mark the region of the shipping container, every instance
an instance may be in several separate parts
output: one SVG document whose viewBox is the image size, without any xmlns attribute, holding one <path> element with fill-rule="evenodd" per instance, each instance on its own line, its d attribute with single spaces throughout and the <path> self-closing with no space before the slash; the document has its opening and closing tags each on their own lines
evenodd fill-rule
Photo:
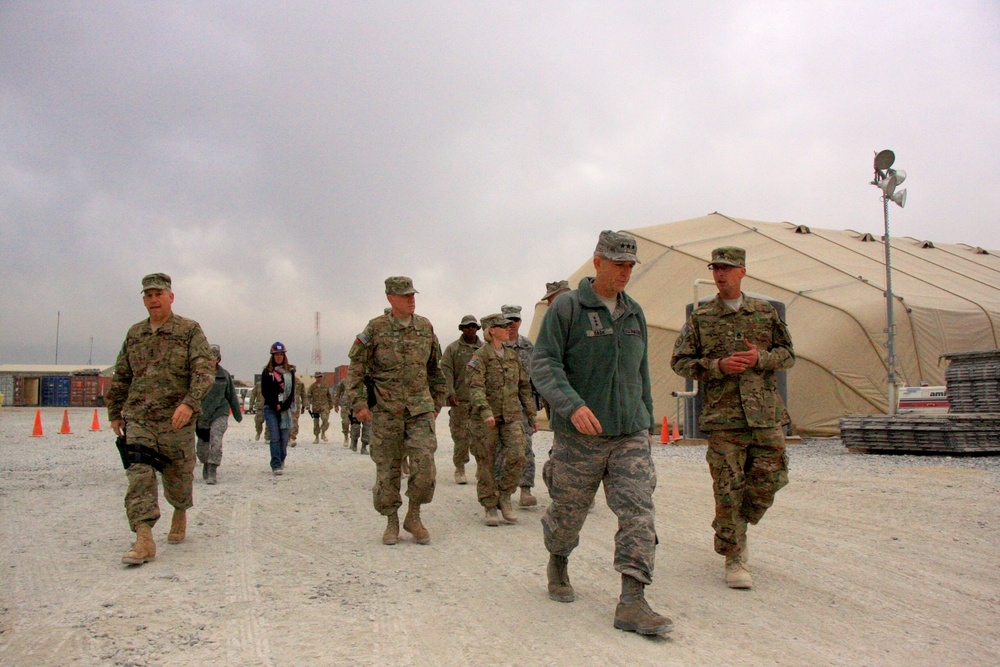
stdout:
<svg viewBox="0 0 1000 667">
<path fill-rule="evenodd" d="M 68 407 L 70 403 L 70 376 L 47 376 L 41 378 L 41 398 L 40 405 L 45 406 Z"/>
<path fill-rule="evenodd" d="M 97 401 L 98 407 L 104 407 L 106 404 L 106 397 L 111 385 L 111 376 L 99 376 L 99 393 Z"/>
<path fill-rule="evenodd" d="M 2 405 L 6 406 L 10 406 L 14 405 L 15 392 L 14 389 L 14 377 L 9 375 L 0 376 L 0 392 L 3 396 Z"/>
<path fill-rule="evenodd" d="M 91 407 L 98 406 L 98 398 L 101 396 L 100 391 L 100 377 L 96 374 L 76 375 L 70 376 L 70 393 L 69 404 L 73 407 Z"/>
<path fill-rule="evenodd" d="M 39 378 L 35 377 L 21 377 L 15 376 L 15 406 L 35 406 L 39 405 Z"/>
</svg>

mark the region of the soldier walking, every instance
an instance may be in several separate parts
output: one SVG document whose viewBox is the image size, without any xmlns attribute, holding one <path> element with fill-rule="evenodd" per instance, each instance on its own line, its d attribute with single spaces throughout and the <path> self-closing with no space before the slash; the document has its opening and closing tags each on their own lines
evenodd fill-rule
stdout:
<svg viewBox="0 0 1000 667">
<path fill-rule="evenodd" d="M 305 387 L 302 379 L 296 376 L 295 381 L 295 399 L 290 413 L 291 419 L 291 425 L 289 433 L 289 440 L 288 445 L 292 447 L 297 446 L 297 437 L 299 430 L 299 420 L 302 414 L 307 408 Z"/>
<path fill-rule="evenodd" d="M 579 541 L 579 534 L 598 486 L 603 482 L 608 505 L 619 519 L 615 540 L 614 569 L 621 573 L 622 587 L 613 627 L 650 636 L 672 631 L 673 621 L 653 611 L 644 599 L 644 587 L 651 583 L 654 566 L 656 538 L 653 498 L 656 476 L 651 453 L 652 398 L 648 364 L 648 335 L 642 307 L 624 292 L 637 258 L 637 242 L 629 235 L 605 230 L 600 235 L 593 259 L 596 277 L 583 279 L 577 289 L 555 297 L 542 322 L 532 358 L 531 376 L 537 388 L 552 408 L 553 449 L 542 471 L 552 502 L 542 519 L 545 547 L 551 553 L 547 570 L 549 598 L 562 602 L 572 602 L 576 596 L 568 575 L 568 557 Z"/>
<path fill-rule="evenodd" d="M 186 533 L 186 510 L 193 506 L 192 490 L 195 461 L 195 418 L 201 410 L 201 402 L 213 384 L 212 351 L 198 322 L 172 314 L 173 295 L 171 277 L 162 273 L 153 273 L 142 278 L 143 303 L 150 317 L 130 327 L 117 359 L 107 398 L 108 419 L 115 433 L 128 437 L 122 455 L 129 481 L 124 502 L 130 528 L 136 535 L 136 541 L 121 559 L 123 564 L 136 565 L 154 560 L 156 552 L 151 530 L 160 516 L 156 472 L 160 473 L 165 498 L 174 508 L 167 542 L 175 544 L 184 540 Z"/>
<path fill-rule="evenodd" d="M 537 430 L 537 426 L 532 426 L 526 410 L 521 421 L 525 439 L 525 464 L 519 484 L 520 488 L 519 507 L 529 507 L 537 505 L 537 498 L 530 492 L 535 482 L 536 471 L 532 440 L 533 433 Z M 504 343 L 504 347 L 514 350 L 526 371 L 530 375 L 530 360 L 534 346 L 528 338 L 518 333 L 521 325 L 521 307 L 516 305 L 503 305 L 500 313 L 510 322 L 508 340 Z M 535 392 L 532 386 L 532 401 L 534 409 L 537 413 L 538 404 L 535 398 Z"/>
<path fill-rule="evenodd" d="M 677 374 L 699 381 L 703 399 L 698 426 L 708 433 L 707 461 L 713 481 L 716 510 L 713 523 L 715 551 L 725 557 L 725 583 L 732 589 L 750 589 L 754 583 L 748 569 L 747 524 L 757 524 L 773 503 L 775 494 L 788 483 L 788 463 L 783 426 L 791 421 L 777 389 L 775 373 L 792 367 L 795 359 L 789 330 L 769 301 L 748 296 L 741 291 L 742 278 L 746 275 L 744 248 L 722 247 L 714 249 L 709 267 L 719 293 L 713 301 L 695 308 L 676 341 L 670 365 Z"/>
<path fill-rule="evenodd" d="M 338 385 L 335 391 L 334 400 L 334 409 L 341 417 L 342 430 L 344 438 L 344 447 L 348 447 L 350 431 L 350 405 L 349 398 L 346 392 L 347 384 L 345 377 Z"/>
<path fill-rule="evenodd" d="M 527 372 L 516 353 L 502 344 L 508 339 L 510 322 L 500 313 L 483 317 L 483 323 L 487 344 L 477 350 L 468 364 L 471 410 L 480 435 L 473 450 L 477 465 L 477 496 L 485 511 L 486 526 L 499 526 L 497 510 L 498 506 L 506 523 L 517 523 L 517 517 L 512 508 L 510 495 L 517 488 L 525 463 L 525 432 L 522 423 L 526 416 L 532 433 L 537 430 L 535 405 Z M 499 463 L 499 472 L 494 471 Z"/>
<path fill-rule="evenodd" d="M 323 441 L 328 441 L 326 433 L 329 427 L 329 420 L 330 412 L 333 406 L 333 402 L 330 390 L 323 382 L 323 372 L 315 372 L 315 381 L 308 391 L 308 408 L 313 420 L 314 443 L 318 443 L 321 436 Z"/>
<path fill-rule="evenodd" d="M 228 422 L 230 411 L 237 422 L 241 422 L 243 417 L 231 376 L 228 371 L 221 366 L 221 351 L 219 345 L 211 345 L 215 375 L 213 384 L 200 405 L 202 409 L 196 424 L 197 444 L 196 449 L 198 458 L 202 463 L 203 480 L 210 485 L 217 484 L 217 471 L 221 463 L 223 451 L 223 437 L 228 427 Z"/>
<path fill-rule="evenodd" d="M 261 381 L 256 381 L 251 394 L 249 409 L 254 413 L 255 429 L 256 433 L 255 440 L 260 441 L 262 432 L 265 427 L 263 408 L 263 397 L 261 393 Z M 269 435 L 265 435 L 265 439 L 269 442 Z"/>
<path fill-rule="evenodd" d="M 430 534 L 421 521 L 420 507 L 433 499 L 436 474 L 434 456 L 437 446 L 434 428 L 435 419 L 446 399 L 445 380 L 439 366 L 441 354 L 439 342 L 428 319 L 415 314 L 415 291 L 411 278 L 399 276 L 385 279 L 386 296 L 392 311 L 372 319 L 358 336 L 350 352 L 351 363 L 348 375 L 348 392 L 355 416 L 362 422 L 372 421 L 371 456 L 376 465 L 376 481 L 372 491 L 375 510 L 388 518 L 382 540 L 384 544 L 391 545 L 398 543 L 401 476 L 401 467 L 404 456 L 409 458 L 409 474 L 406 494 L 410 502 L 403 526 L 418 544 L 430 544 Z M 374 385 L 376 404 L 369 410 L 365 377 L 371 378 Z"/>
<path fill-rule="evenodd" d="M 465 465 L 470 461 L 470 450 L 476 438 L 477 430 L 470 417 L 470 393 L 467 366 L 473 355 L 483 344 L 477 333 L 480 327 L 474 315 L 465 315 L 458 326 L 461 333 L 460 337 L 447 346 L 442 355 L 441 368 L 446 382 L 449 410 L 449 426 L 454 445 L 453 452 L 454 476 L 456 484 L 467 484 Z"/>
</svg>

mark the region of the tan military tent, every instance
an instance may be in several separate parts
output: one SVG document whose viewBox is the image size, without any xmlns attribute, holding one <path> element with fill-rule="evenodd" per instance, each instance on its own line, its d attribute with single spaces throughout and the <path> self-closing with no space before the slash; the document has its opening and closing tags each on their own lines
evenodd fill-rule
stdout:
<svg viewBox="0 0 1000 667">
<path fill-rule="evenodd" d="M 707 266 L 713 248 L 730 244 L 747 249 L 747 271 L 742 290 L 785 302 L 797 360 L 788 375 L 789 408 L 795 432 L 804 435 L 836 435 L 839 417 L 852 414 L 874 414 L 887 412 L 886 321 L 884 245 L 881 238 L 848 230 L 810 229 L 804 225 L 748 221 L 715 213 L 703 217 L 626 231 L 637 238 L 641 263 L 636 267 L 628 291 L 644 308 L 650 329 L 650 357 L 656 418 L 677 418 L 676 401 L 669 392 L 684 389 L 684 381 L 668 367 L 673 343 L 685 319 L 685 305 L 691 302 L 696 288 L 700 299 L 716 294 Z M 900 383 L 907 385 L 943 385 L 946 362 L 939 359 L 945 353 L 997 349 L 1000 338 L 1000 252 L 964 245 L 948 245 L 893 236 L 890 251 L 896 330 L 895 343 Z M 589 260 L 568 279 L 574 288 L 584 276 L 593 275 L 593 263 Z M 547 305 L 538 302 L 530 333 L 533 340 Z"/>
</svg>

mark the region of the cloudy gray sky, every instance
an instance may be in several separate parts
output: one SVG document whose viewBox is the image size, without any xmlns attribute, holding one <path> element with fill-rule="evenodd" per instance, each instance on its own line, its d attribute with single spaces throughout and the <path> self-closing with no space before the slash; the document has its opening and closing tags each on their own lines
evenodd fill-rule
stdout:
<svg viewBox="0 0 1000 667">
<path fill-rule="evenodd" d="M 891 147 L 908 176 L 908 207 L 891 211 L 892 234 L 1000 249 L 1000 5 L 994 0 L 959 2 L 250 2 L 30 2 L 0 2 L 0 363 L 53 363 L 60 312 L 59 363 L 88 362 L 111 364 L 129 325 L 143 318 L 138 281 L 147 272 L 164 271 L 174 276 L 176 313 L 195 318 L 223 349 L 224 365 L 244 379 L 265 363 L 270 342 L 283 340 L 301 370 L 311 370 L 314 313 L 320 311 L 324 367 L 345 363 L 352 337 L 385 306 L 383 278 L 410 274 L 417 284 L 417 311 L 431 318 L 444 345 L 455 337 L 461 315 L 494 313 L 504 302 L 524 305 L 528 318 L 547 281 L 565 278 L 587 259 L 601 228 L 634 228 L 720 212 L 736 217 L 878 233 L 883 229 L 879 191 L 869 184 L 873 151 Z"/>
</svg>

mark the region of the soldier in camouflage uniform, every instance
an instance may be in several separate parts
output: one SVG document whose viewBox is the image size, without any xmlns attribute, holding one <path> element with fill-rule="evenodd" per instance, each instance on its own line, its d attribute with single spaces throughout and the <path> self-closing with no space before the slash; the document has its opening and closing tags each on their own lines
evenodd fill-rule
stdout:
<svg viewBox="0 0 1000 667">
<path fill-rule="evenodd" d="M 470 423 L 470 397 L 467 366 L 473 355 L 483 344 L 478 337 L 479 325 L 474 315 L 465 315 L 459 325 L 461 336 L 446 347 L 442 355 L 441 368 L 446 381 L 449 410 L 449 425 L 454 445 L 453 454 L 453 462 L 455 466 L 455 483 L 466 484 L 465 465 L 470 461 L 469 454 L 477 433 L 474 425 Z"/>
<path fill-rule="evenodd" d="M 314 443 L 318 443 L 321 436 L 323 441 L 328 441 L 326 433 L 329 427 L 329 417 L 333 402 L 330 390 L 323 382 L 323 376 L 322 372 L 315 372 L 315 381 L 308 391 L 308 408 L 313 417 L 313 423 Z"/>
<path fill-rule="evenodd" d="M 140 564 L 153 560 L 156 552 L 151 529 L 160 516 L 156 472 L 150 456 L 135 447 L 145 447 L 170 459 L 160 472 L 165 498 L 174 508 L 168 540 L 172 544 L 182 542 L 186 533 L 186 509 L 192 507 L 193 470 L 195 466 L 195 419 L 201 410 L 201 402 L 214 382 L 213 354 L 199 323 L 172 313 L 173 294 L 169 275 L 157 273 L 145 276 L 142 281 L 143 302 L 150 317 L 130 327 L 117 360 L 107 399 L 108 419 L 116 434 L 126 433 L 131 463 L 125 472 L 129 483 L 125 498 L 125 507 L 130 527 L 136 534 L 136 541 L 121 559 L 124 564 Z"/>
<path fill-rule="evenodd" d="M 335 391 L 334 400 L 334 410 L 340 414 L 342 425 L 342 430 L 344 437 L 344 447 L 347 447 L 349 443 L 350 425 L 350 405 L 349 398 L 346 392 L 347 384 L 346 379 L 339 383 Z"/>
<path fill-rule="evenodd" d="M 716 504 L 714 549 L 726 558 L 725 579 L 729 588 L 750 589 L 753 581 L 747 568 L 747 524 L 757 524 L 773 502 L 776 492 L 788 483 L 788 464 L 782 425 L 791 422 L 777 389 L 776 373 L 794 365 L 794 353 L 788 328 L 768 301 L 747 296 L 741 292 L 741 282 L 746 273 L 744 248 L 724 247 L 713 250 L 710 266 L 719 293 L 714 300 L 695 309 L 675 342 L 671 364 L 676 374 L 699 381 L 703 400 L 698 426 L 708 433 L 707 461 L 711 473 Z"/>
<path fill-rule="evenodd" d="M 608 230 L 601 232 L 594 256 L 595 278 L 584 278 L 577 289 L 555 298 L 541 324 L 532 358 L 531 375 L 536 387 L 553 408 L 554 446 L 542 472 L 552 501 L 542 520 L 545 545 L 551 556 L 547 570 L 549 597 L 560 602 L 572 602 L 576 597 L 568 576 L 568 556 L 577 545 L 590 503 L 603 480 L 607 504 L 619 519 L 615 542 L 614 568 L 621 573 L 622 589 L 614 620 L 615 628 L 651 635 L 672 631 L 672 621 L 650 609 L 644 598 L 644 586 L 650 584 L 654 566 L 656 538 L 653 494 L 657 478 L 651 453 L 652 398 L 648 364 L 648 335 L 642 307 L 624 292 L 637 259 L 635 238 Z"/>
<path fill-rule="evenodd" d="M 304 383 L 300 378 L 296 376 L 295 381 L 295 400 L 293 403 L 293 408 L 290 414 L 292 421 L 289 433 L 289 446 L 294 447 L 297 445 L 297 437 L 299 429 L 299 419 L 301 415 L 306 409 L 306 393 Z"/>
<path fill-rule="evenodd" d="M 213 354 L 214 384 L 201 402 L 202 413 L 197 417 L 196 430 L 197 437 L 196 450 L 198 458 L 203 464 L 203 478 L 207 484 L 213 485 L 217 483 L 217 471 L 221 463 L 223 451 L 223 438 L 228 426 L 230 412 L 238 423 L 242 421 L 243 416 L 230 373 L 221 366 L 221 348 L 217 345 L 210 345 Z"/>
<path fill-rule="evenodd" d="M 372 319 L 357 338 L 350 352 L 351 363 L 348 375 L 348 392 L 355 416 L 362 422 L 372 421 L 371 458 L 376 464 L 376 482 L 373 488 L 374 509 L 387 517 L 387 527 L 383 535 L 383 544 L 394 544 L 398 542 L 401 472 L 402 457 L 408 456 L 410 469 L 406 494 L 410 502 L 403 526 L 418 544 L 429 544 L 430 536 L 420 517 L 420 506 L 432 501 L 435 487 L 434 453 L 437 446 L 434 428 L 437 414 L 446 401 L 445 380 L 439 366 L 441 350 L 430 321 L 414 313 L 416 292 L 409 277 L 390 277 L 385 280 L 387 298 L 392 312 Z M 373 381 L 376 404 L 369 410 L 366 377 Z"/>
<path fill-rule="evenodd" d="M 260 441 L 262 432 L 266 428 L 263 411 L 263 397 L 261 393 L 261 384 L 258 380 L 254 386 L 251 395 L 249 407 L 250 411 L 254 413 L 255 427 L 256 433 L 255 440 Z M 265 435 L 265 441 L 269 442 L 270 438 L 268 431 Z"/>
<path fill-rule="evenodd" d="M 477 495 L 485 510 L 486 526 L 499 526 L 497 514 L 498 504 L 505 522 L 515 523 L 517 518 L 511 506 L 510 495 L 516 489 L 524 467 L 525 432 L 522 423 L 527 415 L 530 432 L 537 430 L 535 405 L 527 372 L 516 353 L 502 344 L 507 340 L 510 322 L 500 313 L 482 318 L 487 345 L 481 346 L 473 355 L 468 365 L 472 417 L 478 421 L 478 429 L 481 435 L 473 449 L 477 464 Z M 499 473 L 494 469 L 498 461 L 500 465 Z"/>
<path fill-rule="evenodd" d="M 521 307 L 514 305 L 503 305 L 500 312 L 509 322 L 509 339 L 503 346 L 515 351 L 526 371 L 530 373 L 530 358 L 534 347 L 530 340 L 519 333 L 521 322 Z M 532 436 L 538 427 L 532 427 L 526 412 L 521 421 L 526 440 L 525 453 L 526 462 L 519 482 L 520 490 L 519 506 L 528 507 L 537 505 L 537 499 L 531 492 L 535 479 L 535 456 L 533 451 Z M 532 402 L 537 413 L 538 404 L 532 385 Z"/>
</svg>

